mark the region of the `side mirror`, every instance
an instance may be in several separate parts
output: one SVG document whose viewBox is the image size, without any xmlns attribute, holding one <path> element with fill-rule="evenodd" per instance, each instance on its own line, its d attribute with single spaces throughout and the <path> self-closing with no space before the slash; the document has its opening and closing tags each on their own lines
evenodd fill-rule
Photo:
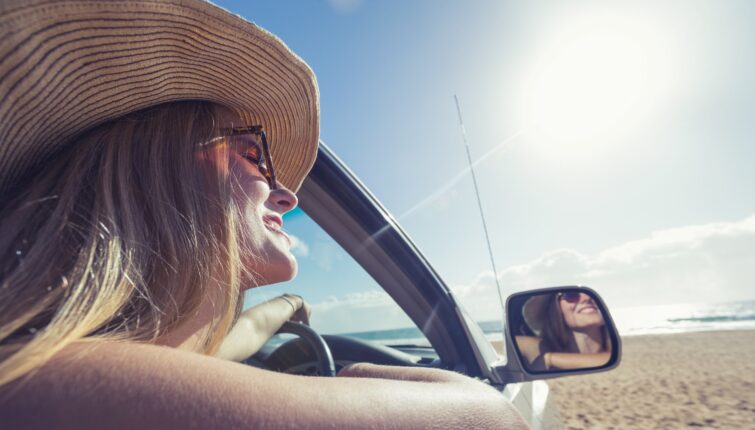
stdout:
<svg viewBox="0 0 755 430">
<path fill-rule="evenodd" d="M 509 356 L 506 373 L 521 373 L 515 380 L 532 380 L 609 370 L 617 366 L 621 355 L 621 341 L 607 308 L 598 294 L 589 288 L 578 286 L 568 286 L 543 289 L 515 294 L 508 298 L 506 306 L 507 317 L 506 334 Z"/>
</svg>

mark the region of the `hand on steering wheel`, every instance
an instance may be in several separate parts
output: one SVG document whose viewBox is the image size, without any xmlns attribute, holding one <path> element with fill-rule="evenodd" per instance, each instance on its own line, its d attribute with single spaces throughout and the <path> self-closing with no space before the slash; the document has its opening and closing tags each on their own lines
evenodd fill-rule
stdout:
<svg viewBox="0 0 755 430">
<path fill-rule="evenodd" d="M 284 293 L 281 298 L 290 304 L 293 309 L 294 313 L 289 319 L 289 321 L 296 322 L 300 322 L 304 324 L 309 325 L 311 313 L 312 312 L 311 307 L 301 296 L 288 293 Z"/>
</svg>

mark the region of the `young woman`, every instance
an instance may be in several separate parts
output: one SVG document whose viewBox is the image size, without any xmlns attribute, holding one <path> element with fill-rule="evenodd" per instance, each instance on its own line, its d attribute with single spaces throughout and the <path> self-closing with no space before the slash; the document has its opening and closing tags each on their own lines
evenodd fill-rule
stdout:
<svg viewBox="0 0 755 430">
<path fill-rule="evenodd" d="M 516 342 L 527 361 L 526 365 L 532 370 L 571 369 L 597 367 L 605 364 L 609 361 L 611 352 L 610 338 L 602 315 L 598 307 L 589 295 L 579 292 L 564 292 L 566 293 L 545 294 L 534 296 L 525 303 L 522 316 L 529 327 L 538 336 L 516 336 Z"/>
<path fill-rule="evenodd" d="M 316 157 L 319 122 L 317 87 L 311 70 L 275 37 L 240 18 L 203 1 L 19 1 L 0 2 L 0 276 L 0 421 L 6 428 L 423 428 L 427 427 L 520 428 L 525 426 L 511 404 L 492 388 L 455 373 L 438 370 L 358 364 L 342 371 L 337 378 L 302 377 L 261 370 L 215 357 L 239 358 L 254 350 L 287 318 L 305 320 L 309 313 L 299 297 L 285 295 L 239 317 L 243 290 L 292 279 L 297 265 L 282 227 L 282 215 L 297 205 L 295 193 Z M 246 333 L 256 333 L 256 340 L 245 345 Z"/>
</svg>

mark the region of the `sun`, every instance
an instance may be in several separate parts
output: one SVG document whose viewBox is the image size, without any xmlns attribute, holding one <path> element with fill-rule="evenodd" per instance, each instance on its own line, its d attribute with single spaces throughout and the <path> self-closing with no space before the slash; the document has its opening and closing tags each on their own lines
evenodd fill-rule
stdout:
<svg viewBox="0 0 755 430">
<path fill-rule="evenodd" d="M 651 19 L 616 13 L 591 13 L 563 20 L 568 23 L 547 37 L 546 47 L 535 57 L 534 67 L 530 70 L 522 99 L 524 119 L 529 132 L 537 136 L 548 153 L 567 160 L 586 158 L 607 149 L 629 132 L 643 125 L 664 100 L 671 80 L 672 66 L 664 47 L 666 38 L 663 28 Z"/>
</svg>

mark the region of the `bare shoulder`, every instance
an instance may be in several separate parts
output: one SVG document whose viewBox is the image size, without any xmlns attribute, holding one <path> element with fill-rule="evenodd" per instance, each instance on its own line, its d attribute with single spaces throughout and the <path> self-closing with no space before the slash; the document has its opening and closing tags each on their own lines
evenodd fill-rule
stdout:
<svg viewBox="0 0 755 430">
<path fill-rule="evenodd" d="M 541 338 L 532 336 L 516 336 L 515 339 L 518 345 L 521 350 L 536 351 L 539 353 L 543 346 L 543 341 Z"/>
</svg>

